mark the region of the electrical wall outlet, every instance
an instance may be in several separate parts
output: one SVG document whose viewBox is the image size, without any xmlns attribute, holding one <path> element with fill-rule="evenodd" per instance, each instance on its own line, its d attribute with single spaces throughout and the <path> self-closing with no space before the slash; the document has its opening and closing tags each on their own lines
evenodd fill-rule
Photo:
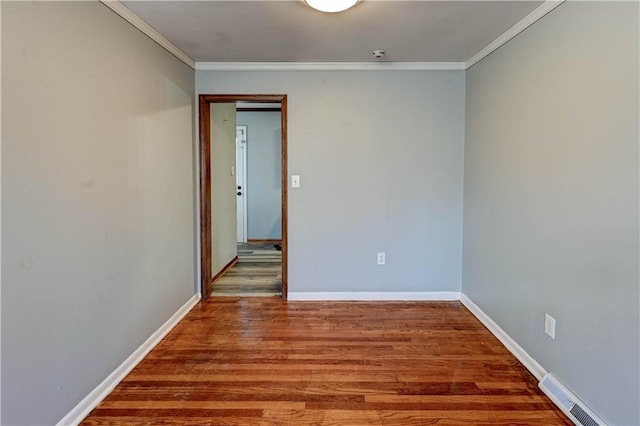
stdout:
<svg viewBox="0 0 640 426">
<path fill-rule="evenodd" d="M 386 256 L 384 252 L 381 252 L 377 253 L 377 264 L 380 265 L 384 265 L 386 261 Z"/>
<path fill-rule="evenodd" d="M 555 331 L 556 321 L 554 318 L 547 314 L 545 314 L 545 323 L 544 327 L 545 333 L 553 339 L 555 339 Z"/>
</svg>

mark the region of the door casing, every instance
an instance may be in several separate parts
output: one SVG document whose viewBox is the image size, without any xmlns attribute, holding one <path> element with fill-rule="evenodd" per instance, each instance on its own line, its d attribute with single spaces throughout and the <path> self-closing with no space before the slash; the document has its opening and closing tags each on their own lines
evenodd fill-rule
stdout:
<svg viewBox="0 0 640 426">
<path fill-rule="evenodd" d="M 281 175 L 281 198 L 282 256 L 282 299 L 287 301 L 288 287 L 288 230 L 287 197 L 288 193 L 287 142 L 287 95 L 282 94 L 272 95 L 232 95 L 200 94 L 199 99 L 199 131 L 200 144 L 199 148 L 200 162 L 200 189 L 199 193 L 200 205 L 200 262 L 201 268 L 200 287 L 202 299 L 207 299 L 211 294 L 213 273 L 212 269 L 211 218 L 211 143 L 210 120 L 211 116 L 210 103 L 246 102 L 259 103 L 274 103 L 279 102 L 281 106 L 281 150 L 282 154 Z"/>
</svg>

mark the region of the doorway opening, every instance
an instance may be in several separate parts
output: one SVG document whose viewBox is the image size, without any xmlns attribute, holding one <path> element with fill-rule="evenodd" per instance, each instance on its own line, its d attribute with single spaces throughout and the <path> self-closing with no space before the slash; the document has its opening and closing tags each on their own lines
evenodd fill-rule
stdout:
<svg viewBox="0 0 640 426">
<path fill-rule="evenodd" d="M 274 253 L 266 252 L 261 249 L 277 252 L 277 257 L 280 262 L 281 298 L 287 300 L 287 261 L 288 257 L 287 226 L 287 95 L 199 95 L 200 156 L 200 198 L 201 288 L 202 299 L 206 299 L 211 295 L 213 288 L 213 281 L 229 270 L 244 256 L 258 255 L 252 261 L 266 257 L 272 258 Z M 251 239 L 251 229 L 247 225 L 246 217 L 251 208 L 247 206 L 247 161 L 236 161 L 247 155 L 246 138 L 251 129 L 236 127 L 235 105 L 233 105 L 233 113 L 222 104 L 238 104 L 238 111 L 273 111 L 277 109 L 280 114 L 280 168 L 280 207 L 279 234 L 274 234 L 274 238 Z M 225 250 L 215 234 L 221 220 L 227 220 L 230 216 L 225 210 L 224 204 L 229 205 L 227 201 L 216 204 L 216 197 L 212 197 L 212 185 L 215 195 L 221 191 L 220 184 L 224 188 L 226 200 L 229 200 L 227 190 L 232 190 L 234 211 L 233 220 L 234 226 L 232 238 L 238 242 L 234 258 L 227 252 L 225 258 L 231 258 L 228 263 L 222 265 L 216 256 Z M 225 152 L 226 148 L 219 148 L 218 144 L 225 135 L 217 134 L 217 128 L 233 124 L 233 134 L 228 136 L 236 141 L 233 153 Z M 235 162 L 229 166 L 229 174 L 220 161 L 219 156 L 225 156 L 229 159 L 232 154 Z M 238 140 L 245 140 L 244 147 L 238 145 Z M 233 179 L 232 186 L 228 186 L 228 179 Z"/>
</svg>

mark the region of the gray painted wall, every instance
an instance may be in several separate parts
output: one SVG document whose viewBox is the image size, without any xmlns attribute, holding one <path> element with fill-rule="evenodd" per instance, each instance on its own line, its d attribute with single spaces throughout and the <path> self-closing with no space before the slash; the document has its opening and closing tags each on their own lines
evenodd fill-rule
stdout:
<svg viewBox="0 0 640 426">
<path fill-rule="evenodd" d="M 640 425 L 639 402 L 639 209 L 639 104 L 639 65 L 638 3 L 590 2 L 567 2 L 467 72 L 465 172 L 463 291 L 545 368 L 553 373 L 611 425 Z M 545 312 L 557 319 L 555 341 L 543 333 Z"/>
<path fill-rule="evenodd" d="M 237 224 L 236 211 L 236 176 L 230 172 L 235 167 L 236 149 L 236 108 L 235 103 L 212 103 L 210 111 L 211 153 L 211 209 L 212 219 L 211 223 L 212 243 L 212 272 L 214 276 L 224 268 L 237 254 L 236 228 Z"/>
<path fill-rule="evenodd" d="M 3 2 L 2 7 L 2 368 L 2 425 L 54 425 L 118 366 L 194 294 L 194 163 L 193 140 L 194 72 L 99 2 Z"/>
<path fill-rule="evenodd" d="M 281 112 L 237 112 L 237 125 L 247 125 L 247 189 L 247 223 L 249 239 L 281 239 Z"/>
<path fill-rule="evenodd" d="M 231 72 L 197 71 L 196 76 L 196 94 L 248 93 L 255 94 L 289 94 L 288 173 L 301 175 L 302 189 L 289 189 L 289 292 L 420 291 L 460 291 L 464 118 L 464 72 Z M 387 252 L 387 265 L 376 266 L 377 251 Z"/>
</svg>

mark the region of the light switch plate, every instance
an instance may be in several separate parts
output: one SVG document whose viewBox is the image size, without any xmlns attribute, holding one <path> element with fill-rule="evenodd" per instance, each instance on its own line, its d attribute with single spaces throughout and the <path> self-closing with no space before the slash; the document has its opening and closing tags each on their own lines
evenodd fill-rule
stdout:
<svg viewBox="0 0 640 426">
<path fill-rule="evenodd" d="M 300 175 L 291 175 L 291 187 L 294 188 L 300 188 Z"/>
<path fill-rule="evenodd" d="M 553 339 L 555 339 L 555 333 L 556 321 L 554 318 L 547 314 L 545 314 L 545 324 L 544 328 L 547 335 Z"/>
</svg>

